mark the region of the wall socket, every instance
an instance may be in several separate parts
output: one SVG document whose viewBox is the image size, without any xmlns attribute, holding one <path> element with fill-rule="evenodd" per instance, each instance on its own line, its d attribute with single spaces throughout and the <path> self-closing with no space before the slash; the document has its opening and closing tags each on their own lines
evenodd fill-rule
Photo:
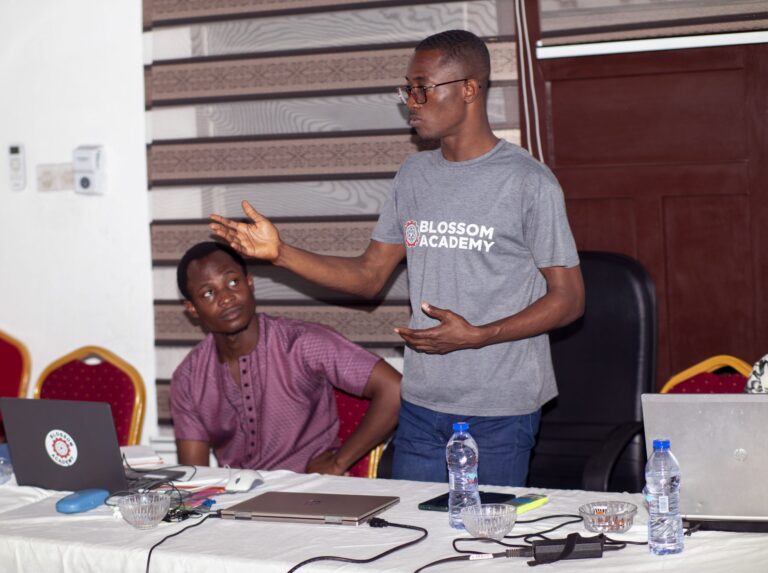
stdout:
<svg viewBox="0 0 768 573">
<path fill-rule="evenodd" d="M 72 163 L 60 163 L 56 164 L 41 164 L 36 166 L 37 184 L 38 191 L 55 191 L 74 190 L 74 172 Z"/>
</svg>

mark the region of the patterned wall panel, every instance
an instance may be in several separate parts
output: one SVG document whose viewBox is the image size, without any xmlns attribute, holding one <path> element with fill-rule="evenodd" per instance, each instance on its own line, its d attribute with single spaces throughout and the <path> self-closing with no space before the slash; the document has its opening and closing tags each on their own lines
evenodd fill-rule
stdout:
<svg viewBox="0 0 768 573">
<path fill-rule="evenodd" d="M 284 240 L 308 250 L 351 257 L 365 250 L 378 214 L 391 191 L 391 180 L 402 161 L 417 150 L 434 148 L 437 143 L 420 141 L 409 127 L 394 88 L 403 83 L 408 60 L 416 43 L 432 33 L 453 28 L 465 28 L 487 39 L 492 57 L 492 87 L 489 93 L 489 115 L 495 134 L 519 144 L 518 92 L 513 3 L 500 0 L 432 1 L 328 0 L 144 0 L 146 95 L 152 243 L 160 419 L 167 422 L 167 388 L 172 371 L 204 333 L 184 315 L 175 283 L 175 267 L 184 251 L 196 242 L 213 239 L 206 224 L 211 213 L 242 217 L 241 202 L 247 200 L 276 223 Z M 329 324 L 355 341 L 390 357 L 400 355 L 402 342 L 392 328 L 409 323 L 407 276 L 402 265 L 374 301 L 366 301 L 317 287 L 281 269 L 256 262 L 250 265 L 259 311 Z"/>
<path fill-rule="evenodd" d="M 218 21 L 153 28 L 150 44 L 154 60 L 177 60 L 218 56 L 238 56 L 292 52 L 326 51 L 343 49 L 376 48 L 396 44 L 413 45 L 430 34 L 446 29 L 465 28 L 483 37 L 513 36 L 514 32 L 513 5 L 509 0 L 473 0 L 469 1 L 428 2 L 348 10 L 332 10 L 307 13 L 291 13 L 287 11 L 267 17 Z"/>
<path fill-rule="evenodd" d="M 289 98 L 277 100 L 220 103 L 216 104 L 157 108 L 152 110 L 149 117 L 150 132 L 153 141 L 199 138 L 215 138 L 301 134 L 315 132 L 356 132 L 394 130 L 407 131 L 407 108 L 400 101 L 393 88 L 386 93 L 378 94 L 302 98 Z M 488 96 L 488 116 L 493 129 L 518 128 L 517 85 L 508 85 L 501 87 L 491 87 Z"/>
<path fill-rule="evenodd" d="M 434 149 L 438 142 L 419 140 L 410 134 L 343 137 L 320 137 L 284 140 L 207 142 L 164 144 L 154 144 L 149 148 L 148 161 L 151 185 L 202 183 L 216 181 L 245 181 L 257 179 L 296 178 L 325 178 L 343 175 L 367 175 L 372 176 L 393 175 L 406 157 L 418 150 Z M 513 142 L 519 142 L 519 130 L 501 130 L 495 132 Z"/>
<path fill-rule="evenodd" d="M 768 29 L 768 3 L 764 0 L 633 0 L 629 2 L 624 0 L 539 0 L 542 43 L 547 45 L 647 38 L 750 31 Z"/>
<path fill-rule="evenodd" d="M 374 216 L 378 214 L 391 189 L 391 178 L 383 179 L 271 182 L 211 186 L 207 187 L 169 187 L 157 188 L 150 196 L 152 216 L 155 221 L 182 219 L 204 219 L 211 213 L 218 213 L 230 217 L 242 217 L 241 201 L 248 200 L 261 212 L 270 217 L 289 217 Z"/>
<path fill-rule="evenodd" d="M 315 304 L 309 305 L 282 305 L 260 304 L 259 309 L 266 313 L 305 321 L 321 323 L 330 326 L 353 341 L 363 345 L 380 346 L 397 346 L 402 344 L 401 338 L 392 330 L 396 327 L 409 325 L 410 308 L 407 304 L 374 306 L 370 305 L 343 306 Z M 176 345 L 189 343 L 190 346 L 202 340 L 204 335 L 200 328 L 188 318 L 180 302 L 166 302 L 158 301 L 155 305 L 155 325 L 156 339 L 159 344 L 168 343 Z"/>
<path fill-rule="evenodd" d="M 330 222 L 295 222 L 275 223 L 283 240 L 302 249 L 329 255 L 346 256 L 354 256 L 360 254 L 368 244 L 375 221 L 334 221 Z M 151 230 L 153 259 L 156 263 L 165 262 L 175 263 L 192 244 L 213 239 L 206 220 L 198 223 L 182 224 L 153 224 Z"/>
<path fill-rule="evenodd" d="M 359 5 L 367 3 L 372 4 L 381 4 L 381 0 L 186 0 L 182 2 L 175 0 L 144 0 L 144 21 L 149 25 L 192 20 L 210 20 L 224 18 L 232 18 L 245 15 L 269 15 L 276 11 L 318 9 L 330 9 L 352 4 Z"/>
<path fill-rule="evenodd" d="M 300 56 L 266 57 L 257 58 L 160 64 L 153 66 L 148 75 L 153 106 L 171 103 L 225 100 L 270 96 L 284 97 L 288 94 L 333 92 L 393 88 L 402 83 L 405 69 L 412 52 L 410 48 L 333 53 L 322 53 Z M 497 42 L 489 44 L 495 81 L 514 81 L 517 76 L 514 46 L 511 42 Z"/>
<path fill-rule="evenodd" d="M 303 279 L 284 269 L 270 265 L 250 265 L 248 270 L 254 276 L 254 291 L 258 303 L 279 301 L 284 302 L 307 302 L 315 300 L 334 301 L 345 301 L 350 299 L 349 295 L 320 287 Z M 155 298 L 162 300 L 174 300 L 180 297 L 176 283 L 176 269 L 172 266 L 156 266 L 153 271 L 153 278 Z M 404 265 L 396 270 L 378 298 L 386 302 L 407 302 L 409 298 L 407 276 Z"/>
</svg>

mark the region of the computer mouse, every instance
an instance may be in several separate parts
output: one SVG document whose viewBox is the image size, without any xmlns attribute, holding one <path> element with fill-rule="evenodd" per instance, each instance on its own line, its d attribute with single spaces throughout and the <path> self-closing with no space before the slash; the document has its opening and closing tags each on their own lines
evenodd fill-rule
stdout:
<svg viewBox="0 0 768 573">
<path fill-rule="evenodd" d="M 255 470 L 245 469 L 240 469 L 234 471 L 224 489 L 228 492 L 245 492 L 250 490 L 256 482 L 263 482 L 263 478 L 259 472 Z"/>
</svg>

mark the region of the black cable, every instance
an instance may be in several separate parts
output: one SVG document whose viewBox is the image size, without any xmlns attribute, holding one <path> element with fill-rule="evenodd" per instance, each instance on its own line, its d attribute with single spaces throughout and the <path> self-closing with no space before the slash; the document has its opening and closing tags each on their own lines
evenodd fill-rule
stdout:
<svg viewBox="0 0 768 573">
<path fill-rule="evenodd" d="M 414 573 L 419 573 L 428 568 L 441 564 L 451 562 L 468 560 L 505 558 L 518 557 L 531 557 L 533 553 L 532 547 L 526 546 L 495 553 L 465 552 L 463 553 L 472 553 L 472 555 L 463 555 L 444 558 L 427 564 L 414 571 Z M 478 557 L 479 554 L 483 557 Z"/>
<path fill-rule="evenodd" d="M 165 537 L 151 547 L 149 551 L 147 559 L 147 563 L 145 573 L 149 573 L 150 563 L 152 552 L 159 546 L 167 540 L 180 534 L 192 528 L 200 525 L 208 519 L 212 515 L 207 515 L 201 519 L 201 520 L 186 527 L 176 532 Z"/>
<path fill-rule="evenodd" d="M 460 549 L 457 545 L 458 543 L 474 541 L 487 542 L 491 542 L 505 547 L 514 548 L 523 548 L 530 547 L 531 539 L 538 538 L 547 539 L 546 535 L 568 525 L 581 522 L 583 519 L 580 515 L 570 514 L 556 514 L 554 515 L 548 515 L 533 519 L 527 520 L 518 520 L 515 524 L 529 524 L 544 520 L 563 518 L 567 518 L 568 520 L 550 528 L 539 532 L 514 535 L 507 535 L 502 539 L 521 539 L 527 544 L 525 545 L 506 543 L 500 540 L 488 538 L 480 538 L 462 537 L 454 539 L 452 543 L 453 548 L 456 552 L 465 554 L 478 553 L 484 553 L 479 551 L 465 550 Z"/>
<path fill-rule="evenodd" d="M 457 561 L 518 557 L 529 557 L 534 555 L 534 539 L 550 541 L 547 535 L 568 525 L 583 522 L 582 516 L 573 514 L 555 514 L 527 520 L 518 520 L 515 524 L 530 524 L 545 520 L 549 520 L 561 518 L 566 520 L 543 531 L 513 535 L 507 535 L 502 539 L 522 539 L 526 545 L 509 543 L 499 540 L 488 538 L 461 537 L 453 540 L 452 545 L 454 550 L 462 555 L 440 559 L 422 566 L 413 573 L 418 573 L 430 567 L 440 564 Z M 463 549 L 459 548 L 458 544 L 470 541 L 493 543 L 509 548 L 505 551 L 497 553 L 489 553 L 480 551 Z M 607 549 L 616 551 L 625 548 L 627 544 L 643 545 L 647 542 L 621 541 L 602 536 Z M 539 562 L 538 558 L 533 562 L 528 565 Z M 575 540 L 571 539 L 569 543 L 574 544 Z M 566 555 L 571 552 L 563 550 Z"/>
<path fill-rule="evenodd" d="M 152 469 L 140 469 L 132 467 L 129 463 L 125 453 L 122 453 L 123 464 L 129 469 L 137 473 L 153 473 L 165 470 L 182 468 L 187 469 L 191 468 L 192 472 L 184 481 L 190 481 L 197 474 L 197 467 L 189 464 L 178 464 L 169 466 L 165 466 Z"/>
<path fill-rule="evenodd" d="M 311 558 L 299 563 L 290 569 L 287 573 L 293 573 L 300 568 L 308 564 L 319 561 L 325 560 L 359 564 L 368 563 L 405 548 L 416 544 L 420 542 L 428 536 L 428 531 L 422 527 L 402 524 L 392 523 L 380 518 L 374 517 L 368 522 L 370 526 L 379 528 L 388 526 L 419 531 L 423 533 L 419 538 L 394 547 L 372 557 L 363 559 L 357 559 L 338 556 L 320 556 Z"/>
</svg>

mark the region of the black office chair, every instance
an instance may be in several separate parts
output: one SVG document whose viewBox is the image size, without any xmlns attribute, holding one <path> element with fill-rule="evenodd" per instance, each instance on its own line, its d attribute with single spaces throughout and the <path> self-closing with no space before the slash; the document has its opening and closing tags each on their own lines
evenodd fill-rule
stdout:
<svg viewBox="0 0 768 573">
<path fill-rule="evenodd" d="M 586 294 L 585 315 L 573 324 L 551 333 L 552 357 L 560 395 L 544 407 L 539 435 L 532 457 L 528 482 L 530 486 L 553 488 L 640 492 L 644 483 L 645 448 L 643 439 L 640 394 L 653 391 L 655 375 L 656 329 L 655 289 L 647 272 L 636 260 L 621 254 L 583 251 L 579 253 Z"/>
</svg>

